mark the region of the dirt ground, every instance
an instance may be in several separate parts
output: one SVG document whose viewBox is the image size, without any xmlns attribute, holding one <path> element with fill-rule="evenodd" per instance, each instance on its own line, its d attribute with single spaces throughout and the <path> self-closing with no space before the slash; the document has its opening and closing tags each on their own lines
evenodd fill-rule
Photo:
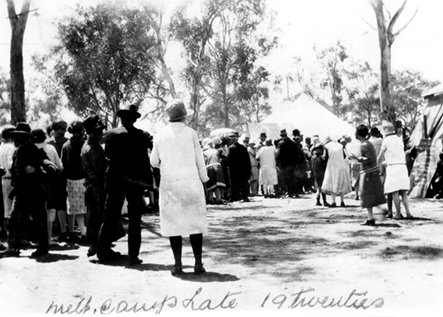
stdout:
<svg viewBox="0 0 443 317">
<path fill-rule="evenodd" d="M 384 220 L 380 212 L 376 213 L 377 227 L 360 226 L 366 215 L 351 194 L 346 201 L 348 208 L 330 208 L 314 206 L 314 196 L 307 195 L 299 199 L 265 199 L 256 196 L 250 203 L 237 203 L 221 206 L 208 206 L 209 232 L 204 241 L 204 263 L 208 273 L 194 276 L 192 251 L 188 239 L 184 240 L 183 259 L 185 275 L 178 277 L 171 276 L 170 271 L 173 260 L 168 240 L 159 234 L 159 217 L 154 215 L 143 216 L 143 224 L 141 254 L 143 264 L 131 267 L 126 265 L 127 257 L 111 265 L 103 265 L 86 256 L 87 247 L 62 244 L 52 250 L 50 256 L 37 260 L 28 257 L 33 250 L 24 250 L 19 258 L 0 258 L 0 315 L 9 316 L 13 313 L 24 314 L 105 314 L 128 313 L 174 314 L 178 312 L 190 314 L 199 311 L 240 315 L 244 310 L 262 314 L 276 313 L 284 315 L 397 316 L 401 314 L 426 316 L 441 315 L 443 308 L 443 200 L 411 200 L 412 212 L 419 220 Z M 117 242 L 115 249 L 127 254 L 126 236 Z"/>
</svg>

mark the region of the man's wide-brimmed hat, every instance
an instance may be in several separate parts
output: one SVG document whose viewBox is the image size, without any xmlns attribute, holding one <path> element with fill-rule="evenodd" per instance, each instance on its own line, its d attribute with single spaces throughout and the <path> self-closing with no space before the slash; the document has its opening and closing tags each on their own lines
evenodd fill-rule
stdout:
<svg viewBox="0 0 443 317">
<path fill-rule="evenodd" d="M 280 136 L 287 136 L 287 134 L 286 129 L 284 129 L 280 131 Z"/>
<path fill-rule="evenodd" d="M 185 118 L 192 115 L 193 111 L 189 109 L 186 109 L 184 102 L 180 99 L 174 99 L 170 101 L 169 101 L 167 105 L 166 106 L 166 112 L 169 118 L 170 123 L 171 122 L 175 122 L 180 121 Z"/>
<path fill-rule="evenodd" d="M 14 130 L 10 132 L 10 135 L 13 137 L 22 136 L 31 137 L 31 128 L 29 124 L 25 122 L 18 122 Z"/>
<path fill-rule="evenodd" d="M 265 132 L 261 132 L 260 134 L 260 138 L 263 138 L 261 137 L 266 138 L 267 138 L 267 136 Z"/>
<path fill-rule="evenodd" d="M 229 136 L 231 137 L 235 137 L 239 138 L 240 137 L 239 132 L 236 131 L 234 132 Z"/>
<path fill-rule="evenodd" d="M 85 119 L 85 120 L 83 123 L 83 125 L 86 131 L 86 133 L 90 133 L 96 131 L 105 129 L 105 126 L 98 115 L 92 115 Z"/>
<path fill-rule="evenodd" d="M 141 115 L 138 111 L 138 106 L 134 104 L 132 104 L 120 109 L 116 112 L 116 114 L 117 116 L 122 117 L 132 117 L 136 119 L 140 118 L 141 116 Z"/>
</svg>

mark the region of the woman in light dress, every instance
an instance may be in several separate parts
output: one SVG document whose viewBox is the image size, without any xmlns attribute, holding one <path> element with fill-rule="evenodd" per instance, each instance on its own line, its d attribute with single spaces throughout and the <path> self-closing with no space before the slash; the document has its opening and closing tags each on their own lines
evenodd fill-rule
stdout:
<svg viewBox="0 0 443 317">
<path fill-rule="evenodd" d="M 154 137 L 154 144 L 151 159 L 152 166 L 160 168 L 161 180 L 159 190 L 160 220 L 161 234 L 169 238 L 174 257 L 175 264 L 171 271 L 172 275 L 178 275 L 183 274 L 182 263 L 182 236 L 189 236 L 195 260 L 194 273 L 200 274 L 205 272 L 202 261 L 203 234 L 207 234 L 206 203 L 203 183 L 209 181 L 202 152 L 196 132 L 185 124 L 188 115 L 183 101 L 175 99 L 168 103 L 166 110 L 169 117 L 169 124 Z"/>
<path fill-rule="evenodd" d="M 340 196 L 341 201 L 340 206 L 345 208 L 344 195 L 351 192 L 351 180 L 345 153 L 343 145 L 333 140 L 328 136 L 325 140 L 324 144 L 325 153 L 324 153 L 327 163 L 324 180 L 322 184 L 322 192 L 332 197 L 332 202 L 330 207 L 336 207 L 336 196 Z"/>
<path fill-rule="evenodd" d="M 408 198 L 407 194 L 410 188 L 410 184 L 406 162 L 404 148 L 404 144 L 402 138 L 396 135 L 394 126 L 391 122 L 384 121 L 382 126 L 385 136 L 383 140 L 378 158 L 378 165 L 380 166 L 384 159 L 386 166 L 384 188 L 384 193 L 387 195 L 391 194 L 396 211 L 395 219 L 404 219 L 401 213 L 400 198 L 401 195 L 401 201 L 405 208 L 407 218 L 413 218 L 410 212 Z M 392 217 L 392 214 L 388 214 L 388 217 Z"/>
<path fill-rule="evenodd" d="M 260 165 L 259 176 L 259 184 L 264 192 L 263 193 L 264 197 L 266 198 L 275 196 L 274 186 L 278 184 L 277 172 L 276 163 L 276 151 L 272 143 L 272 139 L 266 139 L 265 145 L 260 148 L 257 154 L 257 159 Z"/>
</svg>

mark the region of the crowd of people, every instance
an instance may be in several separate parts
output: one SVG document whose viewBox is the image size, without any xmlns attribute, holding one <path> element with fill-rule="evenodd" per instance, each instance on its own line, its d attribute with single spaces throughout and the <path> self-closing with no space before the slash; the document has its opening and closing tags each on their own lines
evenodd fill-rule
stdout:
<svg viewBox="0 0 443 317">
<path fill-rule="evenodd" d="M 55 240 L 79 243 L 89 246 L 86 256 L 97 256 L 99 263 L 106 263 L 122 257 L 120 253 L 112 249 L 112 243 L 126 234 L 122 221 L 122 211 L 126 209 L 129 265 L 141 264 L 139 253 L 141 242 L 141 216 L 146 211 L 159 211 L 161 234 L 169 239 L 175 263 L 171 273 L 175 275 L 182 274 L 182 236 L 189 236 L 195 259 L 194 272 L 200 274 L 205 272 L 202 260 L 203 235 L 207 232 L 206 205 L 240 201 L 247 202 L 251 196 L 299 198 L 302 194 L 315 193 L 316 206 L 337 207 L 337 196 L 341 207 L 346 207 L 344 197 L 353 190 L 362 207 L 367 209 L 368 218 L 363 225 L 375 225 L 373 207 L 381 207 L 386 217 L 402 219 L 401 204 L 405 207 L 406 217 L 411 217 L 407 194 L 409 187 L 408 168 L 401 128 L 388 122 L 383 122 L 383 135 L 375 126 L 369 130 L 364 124 L 357 127 L 354 142 L 348 135 L 337 140 L 330 137 L 320 140 L 318 135 L 304 138 L 300 130 L 294 129 L 290 138 L 286 130 L 280 130 L 280 138 L 272 141 L 263 131 L 255 142 L 246 136 L 241 139 L 237 131 L 228 136 L 199 140 L 195 131 L 185 125 L 191 113 L 181 100 L 174 99 L 165 107 L 170 123 L 153 138 L 150 134 L 135 127 L 134 123 L 141 117 L 135 104 L 121 109 L 116 114 L 120 119 L 120 127 L 105 131 L 105 126 L 97 115 L 90 116 L 83 121 L 55 122 L 46 129 L 32 129 L 25 121 L 3 129 L 0 150 L 0 165 L 2 174 L 3 220 L 0 227 L 3 237 L 7 237 L 7 246 L 1 245 L 1 257 L 19 256 L 22 246 L 32 241 L 36 247 L 31 257 L 46 256 Z"/>
<path fill-rule="evenodd" d="M 363 225 L 375 225 L 372 209 L 377 205 L 388 218 L 403 219 L 400 203 L 405 207 L 406 217 L 412 218 L 408 203 L 409 175 L 411 168 L 411 150 L 407 149 L 402 125 L 398 123 L 394 125 L 385 121 L 382 126 L 383 134 L 376 126 L 369 129 L 363 125 L 357 127 L 354 141 L 349 135 L 334 139 L 328 136 L 322 142 L 317 134 L 305 139 L 298 129 L 293 130 L 291 139 L 285 129 L 280 131 L 280 138 L 275 140 L 269 139 L 263 131 L 256 143 L 247 136 L 243 138 L 243 144 L 239 144 L 239 133 L 235 132 L 224 138 L 203 139 L 201 143 L 209 180 L 207 184 L 207 204 L 222 204 L 235 201 L 248 202 L 250 196 L 262 195 L 266 198 L 279 197 L 297 198 L 306 193 L 316 193 L 316 206 L 337 207 L 337 196 L 341 207 L 346 207 L 345 195 L 355 190 L 355 199 L 361 201 L 361 206 L 368 210 L 368 218 Z M 393 216 L 393 205 L 396 210 Z M 330 203 L 326 200 L 330 195 Z"/>
</svg>

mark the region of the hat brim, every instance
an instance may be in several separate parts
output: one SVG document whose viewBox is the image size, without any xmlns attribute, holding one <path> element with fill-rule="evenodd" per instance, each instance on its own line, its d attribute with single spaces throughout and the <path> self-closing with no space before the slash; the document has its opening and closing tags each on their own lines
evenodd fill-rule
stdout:
<svg viewBox="0 0 443 317">
<path fill-rule="evenodd" d="M 141 117 L 141 114 L 139 112 L 127 110 L 128 109 L 121 109 L 117 111 L 116 114 L 118 117 L 127 116 L 133 117 L 137 118 L 137 119 Z"/>
<path fill-rule="evenodd" d="M 25 136 L 32 137 L 32 134 L 28 132 L 19 130 L 15 130 L 17 131 L 11 131 L 10 134 L 12 137 L 17 136 Z"/>
</svg>

